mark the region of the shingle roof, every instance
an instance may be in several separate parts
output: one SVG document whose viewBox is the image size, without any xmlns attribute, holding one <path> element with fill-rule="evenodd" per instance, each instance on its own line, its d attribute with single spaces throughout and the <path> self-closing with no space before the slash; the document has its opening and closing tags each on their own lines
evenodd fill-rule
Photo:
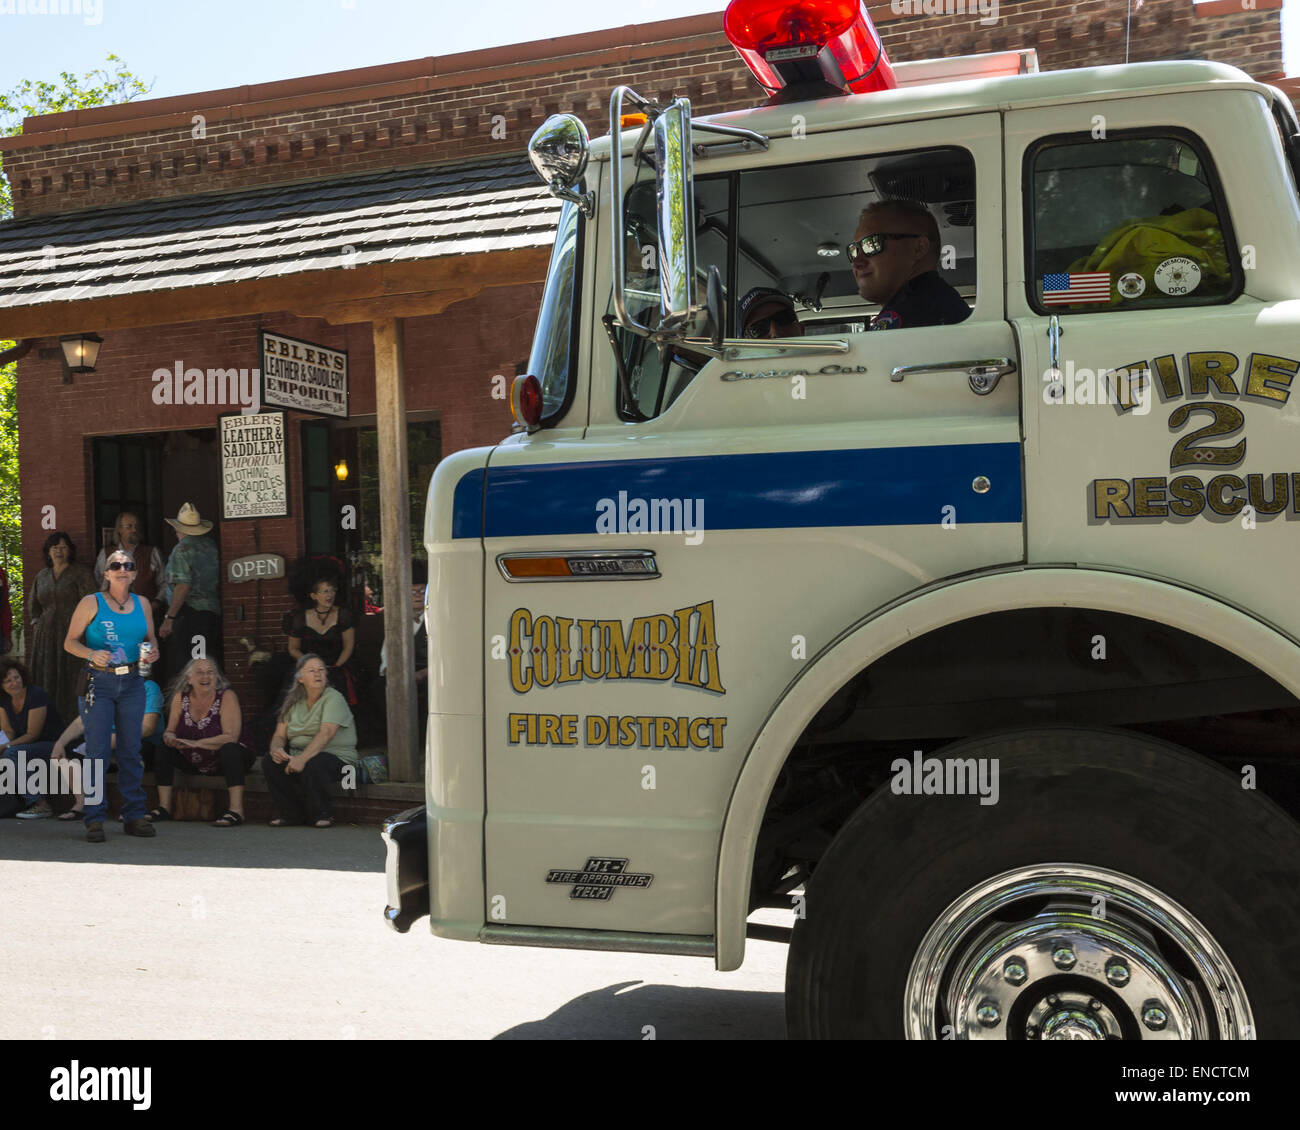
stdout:
<svg viewBox="0 0 1300 1130">
<path fill-rule="evenodd" d="M 180 197 L 126 206 L 36 217 L 0 224 L 0 309 L 220 284 L 336 268 L 550 245 L 559 205 L 547 192 L 524 159 L 514 156 L 261 188 L 242 192 Z"/>
</svg>

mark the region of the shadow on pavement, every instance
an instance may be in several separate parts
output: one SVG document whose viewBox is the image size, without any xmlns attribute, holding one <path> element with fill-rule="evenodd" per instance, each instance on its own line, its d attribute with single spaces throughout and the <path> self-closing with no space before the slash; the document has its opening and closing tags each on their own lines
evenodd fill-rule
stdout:
<svg viewBox="0 0 1300 1130">
<path fill-rule="evenodd" d="M 541 1020 L 518 1025 L 496 1035 L 496 1040 L 614 1040 L 677 1039 L 778 1040 L 785 1038 L 784 999 L 783 993 L 687 987 L 627 981 L 579 996 Z"/>
<path fill-rule="evenodd" d="M 383 872 L 385 853 L 378 831 L 375 827 L 339 825 L 324 830 L 311 827 L 271 828 L 264 824 L 248 824 L 226 830 L 198 822 L 166 822 L 159 825 L 157 836 L 151 839 L 128 837 L 115 817 L 105 821 L 106 844 L 89 844 L 84 839 L 84 826 L 79 822 L 1 820 L 0 825 L 0 861 L 268 869 L 299 869 L 365 872 Z"/>
</svg>

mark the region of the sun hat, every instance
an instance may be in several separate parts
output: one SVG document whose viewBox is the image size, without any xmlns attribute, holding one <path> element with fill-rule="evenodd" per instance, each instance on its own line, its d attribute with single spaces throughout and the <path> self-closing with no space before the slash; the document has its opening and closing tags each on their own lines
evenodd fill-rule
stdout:
<svg viewBox="0 0 1300 1130">
<path fill-rule="evenodd" d="M 213 528 L 213 522 L 201 520 L 199 512 L 191 503 L 187 502 L 181 508 L 176 519 L 166 518 L 165 521 L 175 529 L 178 533 L 186 535 L 203 535 Z"/>
</svg>

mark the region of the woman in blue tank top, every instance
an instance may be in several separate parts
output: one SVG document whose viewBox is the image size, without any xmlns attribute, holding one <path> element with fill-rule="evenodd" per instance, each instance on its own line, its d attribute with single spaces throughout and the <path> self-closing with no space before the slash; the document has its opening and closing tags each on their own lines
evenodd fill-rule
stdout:
<svg viewBox="0 0 1300 1130">
<path fill-rule="evenodd" d="M 86 755 L 83 766 L 84 818 L 88 842 L 103 842 L 107 806 L 106 775 L 114 729 L 117 735 L 118 786 L 122 796 L 124 827 L 128 835 L 150 837 L 157 833 L 147 814 L 140 749 L 145 699 L 145 681 L 138 672 L 142 644 L 148 646 L 144 658 L 151 664 L 159 659 L 151 605 L 131 592 L 136 567 L 132 555 L 119 550 L 107 557 L 103 591 L 82 598 L 74 612 L 64 644 L 66 652 L 88 661 L 85 692 L 77 701 L 85 729 Z"/>
</svg>

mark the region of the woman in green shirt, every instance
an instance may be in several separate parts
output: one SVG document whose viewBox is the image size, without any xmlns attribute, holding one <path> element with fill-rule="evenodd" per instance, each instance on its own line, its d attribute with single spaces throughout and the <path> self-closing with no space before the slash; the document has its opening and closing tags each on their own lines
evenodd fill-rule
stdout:
<svg viewBox="0 0 1300 1130">
<path fill-rule="evenodd" d="M 333 825 L 329 786 L 342 778 L 349 765 L 355 770 L 358 760 L 355 723 L 345 698 L 329 685 L 327 667 L 319 655 L 307 654 L 300 659 L 293 674 L 293 687 L 286 699 L 268 753 L 263 760 L 263 770 L 278 815 L 271 823 L 272 827 L 311 822 L 319 829 Z"/>
</svg>

